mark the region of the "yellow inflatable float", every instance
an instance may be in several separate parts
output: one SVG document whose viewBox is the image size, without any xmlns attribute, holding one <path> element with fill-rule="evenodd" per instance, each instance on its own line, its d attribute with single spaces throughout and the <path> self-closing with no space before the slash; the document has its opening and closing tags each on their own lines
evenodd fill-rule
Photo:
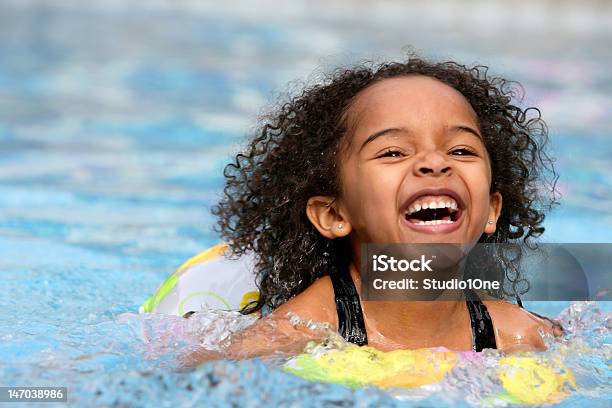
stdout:
<svg viewBox="0 0 612 408">
<path fill-rule="evenodd" d="M 329 351 L 319 355 L 306 353 L 289 360 L 284 367 L 285 371 L 312 381 L 341 384 L 353 388 L 372 386 L 383 388 L 412 388 L 439 382 L 464 358 L 469 358 L 470 353 L 443 352 L 426 349 L 383 352 L 367 346 L 363 347 L 348 345 L 342 349 Z M 486 398 L 485 402 L 494 405 L 501 403 L 532 404 L 555 403 L 565 398 L 576 386 L 574 375 L 559 362 L 548 362 L 535 357 L 518 355 L 499 358 L 498 376 L 505 391 Z"/>
<path fill-rule="evenodd" d="M 576 386 L 574 374 L 558 361 L 547 361 L 534 357 L 516 355 L 500 358 L 500 366 L 499 377 L 507 393 L 501 396 L 512 402 L 532 404 L 557 403 L 564 399 Z"/>
</svg>

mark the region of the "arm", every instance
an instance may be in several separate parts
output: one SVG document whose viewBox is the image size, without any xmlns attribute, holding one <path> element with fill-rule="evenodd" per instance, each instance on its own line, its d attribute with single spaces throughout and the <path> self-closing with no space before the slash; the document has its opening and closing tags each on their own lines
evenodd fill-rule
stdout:
<svg viewBox="0 0 612 408">
<path fill-rule="evenodd" d="M 298 354 L 304 349 L 308 342 L 315 340 L 323 340 L 327 332 L 319 325 L 311 325 L 297 321 L 291 317 L 274 314 L 260 319 L 243 331 L 235 334 L 231 339 L 229 346 L 221 352 L 200 348 L 188 354 L 181 359 L 181 366 L 191 367 L 199 365 L 205 362 L 223 359 L 236 360 L 269 356 L 277 354 Z"/>
<path fill-rule="evenodd" d="M 268 316 L 258 319 L 254 324 L 243 331 L 235 334 L 230 341 L 230 345 L 221 352 L 201 348 L 188 354 L 181 359 L 181 365 L 188 367 L 196 366 L 204 362 L 222 359 L 244 359 L 282 354 L 299 354 L 310 341 L 320 341 L 326 338 L 330 330 L 334 330 L 334 325 L 338 325 L 335 309 L 335 304 L 331 295 L 331 282 L 327 276 L 314 282 L 309 288 L 276 309 Z"/>
</svg>

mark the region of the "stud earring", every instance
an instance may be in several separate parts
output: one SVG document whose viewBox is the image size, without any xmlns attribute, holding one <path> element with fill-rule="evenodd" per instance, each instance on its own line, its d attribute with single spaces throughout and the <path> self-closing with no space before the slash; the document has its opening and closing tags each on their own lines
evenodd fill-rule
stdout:
<svg viewBox="0 0 612 408">
<path fill-rule="evenodd" d="M 493 222 L 494 221 L 490 220 L 489 219 L 488 224 L 493 224 Z"/>
<path fill-rule="evenodd" d="M 343 224 L 338 224 L 337 228 L 340 229 L 344 228 L 343 227 Z"/>
</svg>

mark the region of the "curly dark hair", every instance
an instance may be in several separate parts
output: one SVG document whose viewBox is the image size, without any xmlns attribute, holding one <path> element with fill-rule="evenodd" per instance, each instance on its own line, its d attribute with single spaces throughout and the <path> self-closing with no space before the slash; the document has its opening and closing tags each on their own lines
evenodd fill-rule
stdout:
<svg viewBox="0 0 612 408">
<path fill-rule="evenodd" d="M 487 75 L 488 67 L 480 65 L 469 67 L 453 62 L 431 62 L 410 53 L 404 62 L 363 62 L 353 66 L 335 69 L 284 103 L 280 103 L 262 118 L 259 130 L 250 140 L 246 151 L 236 155 L 235 160 L 226 166 L 224 172 L 226 179 L 223 198 L 212 210 L 218 218 L 218 231 L 230 247 L 229 256 L 239 256 L 251 251 L 256 254 L 256 279 L 261 299 L 242 310 L 246 314 L 266 307 L 275 308 L 301 292 L 321 276 L 336 273 L 345 267 L 350 249 L 346 238 L 330 240 L 320 235 L 307 217 L 305 209 L 309 198 L 316 195 L 339 196 L 340 182 L 337 158 L 350 131 L 345 113 L 360 92 L 371 85 L 388 78 L 412 75 L 421 75 L 434 78 L 456 89 L 467 99 L 478 116 L 485 145 L 491 160 L 492 170 L 491 192 L 499 191 L 504 200 L 496 232 L 488 238 L 484 233 L 479 242 L 502 243 L 525 242 L 542 234 L 545 214 L 557 201 L 555 186 L 558 177 L 553 168 L 553 161 L 544 150 L 548 137 L 547 127 L 538 108 L 520 109 L 512 100 L 522 101 L 523 89 L 519 83 Z M 523 280 L 514 265 L 517 254 L 498 253 L 506 282 L 511 282 L 511 290 L 503 293 L 508 296 L 517 294 L 517 285 Z"/>
</svg>

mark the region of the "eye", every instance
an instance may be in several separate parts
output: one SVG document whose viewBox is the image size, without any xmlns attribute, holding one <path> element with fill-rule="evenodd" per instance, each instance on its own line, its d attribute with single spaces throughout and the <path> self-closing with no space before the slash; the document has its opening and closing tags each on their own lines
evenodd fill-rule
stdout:
<svg viewBox="0 0 612 408">
<path fill-rule="evenodd" d="M 456 156 L 477 156 L 477 153 L 470 149 L 463 147 L 462 148 L 458 148 L 451 151 L 450 154 Z"/>
<path fill-rule="evenodd" d="M 390 157 L 395 158 L 404 156 L 404 153 L 398 150 L 394 149 L 388 149 L 381 154 L 377 156 L 377 158 Z"/>
</svg>

